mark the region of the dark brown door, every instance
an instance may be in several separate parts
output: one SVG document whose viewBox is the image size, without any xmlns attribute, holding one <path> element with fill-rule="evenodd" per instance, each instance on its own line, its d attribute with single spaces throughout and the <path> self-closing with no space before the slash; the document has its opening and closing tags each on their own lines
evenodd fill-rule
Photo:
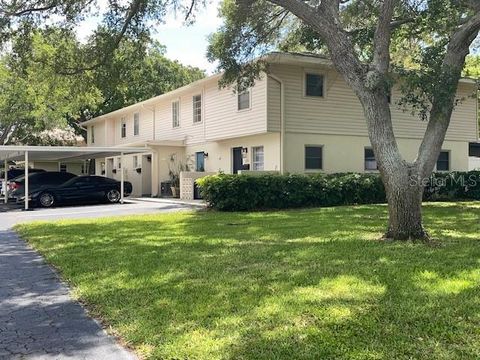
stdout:
<svg viewBox="0 0 480 360">
<path fill-rule="evenodd" d="M 237 175 L 238 171 L 243 169 L 243 168 L 242 147 L 235 147 L 237 148 L 233 148 L 233 173 Z"/>
</svg>

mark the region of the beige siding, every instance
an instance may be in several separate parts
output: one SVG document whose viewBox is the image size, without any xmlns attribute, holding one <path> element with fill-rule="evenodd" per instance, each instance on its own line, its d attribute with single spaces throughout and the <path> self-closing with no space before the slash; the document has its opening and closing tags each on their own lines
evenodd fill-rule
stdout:
<svg viewBox="0 0 480 360">
<path fill-rule="evenodd" d="M 103 146 L 107 145 L 106 140 L 106 139 L 105 121 L 99 121 L 87 127 L 87 142 L 88 146 Z M 95 139 L 95 143 L 92 143 L 91 130 L 92 127 L 94 127 Z"/>
<path fill-rule="evenodd" d="M 175 94 L 163 100 L 156 105 L 156 140 L 181 140 L 188 144 L 196 144 L 211 140 L 224 139 L 266 132 L 266 80 L 257 81 L 256 85 L 251 90 L 251 108 L 246 110 L 237 111 L 237 97 L 230 88 L 219 89 L 217 81 L 213 80 L 204 82 L 195 89 L 189 89 L 180 94 Z M 193 96 L 202 94 L 202 123 L 193 123 Z M 180 126 L 174 128 L 172 122 L 172 105 L 173 101 L 180 101 Z"/>
<path fill-rule="evenodd" d="M 281 86 L 280 82 L 273 78 L 269 76 L 267 82 L 268 80 L 267 105 L 267 130 L 271 132 L 277 132 L 281 131 Z"/>
<path fill-rule="evenodd" d="M 115 145 L 128 144 L 144 141 L 151 140 L 153 139 L 153 111 L 147 108 L 139 107 L 139 108 L 123 115 L 119 115 L 112 119 L 107 119 L 110 123 L 110 130 L 114 127 L 113 141 Z M 139 114 L 139 135 L 134 135 L 134 114 L 138 112 Z M 126 125 L 126 138 L 121 138 L 121 131 L 122 117 L 125 117 Z M 114 126 L 111 125 L 113 121 Z"/>
<path fill-rule="evenodd" d="M 251 98 L 250 109 L 239 111 L 237 109 L 237 95 L 229 88 L 219 89 L 216 83 L 209 85 L 206 89 L 205 114 L 206 116 L 206 140 L 218 140 L 263 133 L 267 131 L 266 108 L 266 79 L 262 79 L 257 81 L 254 87 L 251 88 Z"/>
<path fill-rule="evenodd" d="M 284 81 L 285 91 L 285 124 L 287 132 L 355 135 L 367 135 L 367 131 L 362 108 L 359 101 L 340 75 L 333 69 L 324 67 L 310 68 L 304 68 L 300 66 L 284 65 L 272 65 L 271 69 L 272 73 Z M 459 92 L 458 97 L 464 99 L 455 109 L 450 127 L 447 133 L 446 140 L 475 141 L 477 132 L 476 119 L 476 101 L 472 96 L 474 89 L 473 85 L 463 83 L 459 85 Z M 401 110 L 395 103 L 400 97 L 399 91 L 394 90 L 392 94 L 392 115 L 395 133 L 398 138 L 422 138 L 426 127 L 426 122 L 422 122 L 419 118 Z M 304 73 L 311 70 L 323 73 L 326 78 L 326 92 L 324 98 L 310 98 L 304 96 Z"/>
<path fill-rule="evenodd" d="M 175 95 L 162 101 L 155 106 L 156 114 L 156 140 L 170 140 L 185 141 L 189 143 L 196 143 L 204 141 L 205 123 L 205 86 L 202 85 L 197 88 L 179 95 Z M 202 122 L 193 123 L 193 96 L 202 95 Z M 179 100 L 180 106 L 180 110 L 179 127 L 173 127 L 172 110 L 172 103 Z"/>
</svg>

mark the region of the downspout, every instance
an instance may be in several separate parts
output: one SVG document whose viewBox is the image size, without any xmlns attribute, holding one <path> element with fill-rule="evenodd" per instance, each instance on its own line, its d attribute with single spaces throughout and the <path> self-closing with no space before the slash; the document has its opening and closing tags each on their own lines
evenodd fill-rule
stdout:
<svg viewBox="0 0 480 360">
<path fill-rule="evenodd" d="M 285 110 L 284 83 L 281 79 L 274 75 L 271 74 L 267 75 L 276 81 L 280 84 L 280 103 L 281 101 L 280 108 L 281 106 L 280 113 L 280 173 L 283 175 L 285 172 L 285 158 L 284 154 L 285 144 L 285 116 L 284 114 Z"/>
</svg>

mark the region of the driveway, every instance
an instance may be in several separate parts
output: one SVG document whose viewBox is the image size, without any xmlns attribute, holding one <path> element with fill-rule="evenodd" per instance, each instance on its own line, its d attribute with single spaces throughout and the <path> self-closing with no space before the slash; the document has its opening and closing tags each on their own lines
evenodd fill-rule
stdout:
<svg viewBox="0 0 480 360">
<path fill-rule="evenodd" d="M 16 223 L 38 220 L 50 220 L 84 218 L 179 211 L 196 208 L 195 206 L 171 202 L 156 202 L 130 201 L 122 205 L 106 205 L 79 207 L 71 207 L 23 212 L 20 208 L 0 206 L 0 359 L 41 359 L 128 360 L 136 359 L 134 354 L 120 346 L 114 338 L 106 334 L 100 325 L 86 314 L 85 309 L 70 297 L 68 288 L 59 278 L 55 271 L 45 263 L 40 255 L 33 250 L 10 229 Z"/>
</svg>

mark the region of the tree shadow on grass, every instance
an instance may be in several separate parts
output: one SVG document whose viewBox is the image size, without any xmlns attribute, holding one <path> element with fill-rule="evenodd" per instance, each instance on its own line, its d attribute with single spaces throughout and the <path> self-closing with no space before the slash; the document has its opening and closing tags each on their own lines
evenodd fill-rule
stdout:
<svg viewBox="0 0 480 360">
<path fill-rule="evenodd" d="M 141 352 L 152 358 L 309 359 L 382 359 L 421 358 L 425 359 L 478 358 L 480 354 L 479 316 L 480 250 L 477 234 L 480 209 L 461 204 L 457 206 L 429 206 L 425 208 L 427 227 L 443 243 L 439 248 L 409 243 L 386 244 L 377 241 L 386 220 L 386 208 L 382 206 L 345 207 L 263 213 L 195 213 L 48 224 L 35 224 L 21 231 L 52 262 L 60 267 L 66 279 L 75 284 L 79 296 L 87 302 L 94 313 L 104 319 Z"/>
</svg>

